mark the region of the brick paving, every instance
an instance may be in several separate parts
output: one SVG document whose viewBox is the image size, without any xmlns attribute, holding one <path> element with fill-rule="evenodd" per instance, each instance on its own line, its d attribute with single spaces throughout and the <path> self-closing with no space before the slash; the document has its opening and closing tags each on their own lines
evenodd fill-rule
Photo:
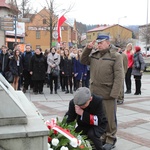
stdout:
<svg viewBox="0 0 150 150">
<path fill-rule="evenodd" d="M 118 139 L 115 147 L 114 150 L 150 150 L 150 91 L 150 75 L 143 75 L 142 82 L 142 94 L 140 95 L 134 95 L 134 79 L 132 82 L 132 94 L 129 94 L 125 95 L 125 100 L 124 104 L 120 105 L 118 105 L 117 114 L 118 126 L 118 130 L 117 135 Z M 64 115 L 68 107 L 69 101 L 73 98 L 73 94 L 65 94 L 59 90 L 58 89 L 58 94 L 49 94 L 49 89 L 45 87 L 44 90 L 44 95 L 35 95 L 30 91 L 27 92 L 26 95 L 29 100 L 32 101 L 44 118 L 44 120 L 49 120 L 52 118 L 57 117 L 61 119 Z"/>
</svg>

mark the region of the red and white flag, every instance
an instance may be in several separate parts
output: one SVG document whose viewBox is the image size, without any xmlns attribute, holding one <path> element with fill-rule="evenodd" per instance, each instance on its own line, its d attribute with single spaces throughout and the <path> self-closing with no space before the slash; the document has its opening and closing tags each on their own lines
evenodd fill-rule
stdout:
<svg viewBox="0 0 150 150">
<path fill-rule="evenodd" d="M 61 39 L 61 28 L 62 24 L 66 21 L 66 19 L 64 15 L 62 15 L 62 16 L 58 18 L 57 30 L 58 34 L 58 43 L 60 43 Z"/>
</svg>

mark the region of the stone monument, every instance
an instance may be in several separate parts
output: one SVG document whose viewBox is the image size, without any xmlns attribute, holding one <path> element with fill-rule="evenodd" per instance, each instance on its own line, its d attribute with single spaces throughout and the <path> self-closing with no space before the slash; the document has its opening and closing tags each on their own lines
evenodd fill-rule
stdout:
<svg viewBox="0 0 150 150">
<path fill-rule="evenodd" d="M 49 130 L 48 130 L 46 125 L 44 124 L 44 120 L 42 116 L 38 111 L 38 109 L 34 106 L 32 102 L 28 100 L 22 91 L 15 91 L 10 84 L 6 81 L 4 77 L 0 74 L 0 150 L 46 150 L 48 149 L 47 144 L 47 139 Z"/>
</svg>

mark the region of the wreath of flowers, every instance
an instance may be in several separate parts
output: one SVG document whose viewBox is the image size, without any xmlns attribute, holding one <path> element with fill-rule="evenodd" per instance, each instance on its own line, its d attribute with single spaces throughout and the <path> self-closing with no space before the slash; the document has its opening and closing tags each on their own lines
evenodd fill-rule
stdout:
<svg viewBox="0 0 150 150">
<path fill-rule="evenodd" d="M 72 122 L 68 124 L 66 122 L 66 117 L 64 117 L 62 121 L 58 121 L 60 120 L 58 118 L 54 119 L 52 117 L 51 121 L 47 121 L 45 122 L 48 128 L 49 128 L 48 145 L 48 150 L 92 150 L 92 149 L 90 142 L 92 141 L 87 140 L 87 136 L 83 135 L 80 134 L 82 133 L 76 133 L 75 131 L 76 121 Z"/>
</svg>

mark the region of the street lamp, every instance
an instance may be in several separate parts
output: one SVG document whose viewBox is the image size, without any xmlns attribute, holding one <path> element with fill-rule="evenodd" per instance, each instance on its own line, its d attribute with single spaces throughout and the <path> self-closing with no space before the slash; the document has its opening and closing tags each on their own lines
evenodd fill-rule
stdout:
<svg viewBox="0 0 150 150">
<path fill-rule="evenodd" d="M 127 16 L 122 16 L 124 17 L 119 17 L 118 20 L 118 42 L 120 38 L 119 29 L 120 20 L 124 18 L 127 18 Z"/>
<path fill-rule="evenodd" d="M 148 43 L 148 37 L 147 39 L 148 31 L 148 12 L 149 14 L 148 10 L 149 6 L 148 7 L 149 3 L 149 0 L 147 0 L 147 12 L 146 25 L 146 55 L 147 57 L 147 53 L 148 47 L 147 49 L 148 45 L 147 47 Z"/>
</svg>

